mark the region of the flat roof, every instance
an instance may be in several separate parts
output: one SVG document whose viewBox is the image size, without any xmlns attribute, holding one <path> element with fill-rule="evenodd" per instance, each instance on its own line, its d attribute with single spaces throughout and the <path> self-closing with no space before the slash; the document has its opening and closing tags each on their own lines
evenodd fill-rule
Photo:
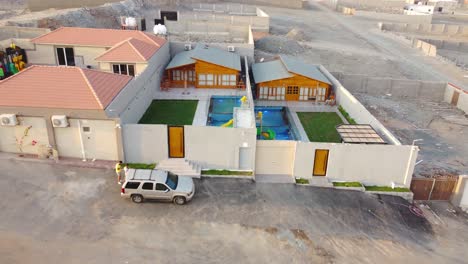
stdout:
<svg viewBox="0 0 468 264">
<path fill-rule="evenodd" d="M 344 143 L 350 143 L 373 144 L 387 144 L 378 133 L 373 129 L 371 125 L 365 124 L 349 125 L 351 124 L 344 124 L 336 127 L 337 131 L 342 139 Z"/>
<path fill-rule="evenodd" d="M 160 182 L 164 182 L 166 179 L 167 175 L 167 171 L 159 170 L 138 169 L 129 169 L 127 173 L 127 176 L 129 180 L 143 180 Z"/>
</svg>

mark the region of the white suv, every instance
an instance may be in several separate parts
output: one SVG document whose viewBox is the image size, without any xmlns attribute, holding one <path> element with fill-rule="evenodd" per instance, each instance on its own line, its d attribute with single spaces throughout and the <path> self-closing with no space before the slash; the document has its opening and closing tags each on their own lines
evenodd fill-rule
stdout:
<svg viewBox="0 0 468 264">
<path fill-rule="evenodd" d="M 178 205 L 182 205 L 191 200 L 194 194 L 195 190 L 193 179 L 189 177 L 179 176 L 170 172 L 159 170 L 128 169 L 126 181 L 122 186 L 121 192 L 121 196 L 127 198 L 131 198 L 133 202 L 140 203 L 146 200 L 153 200 L 171 201 Z"/>
</svg>

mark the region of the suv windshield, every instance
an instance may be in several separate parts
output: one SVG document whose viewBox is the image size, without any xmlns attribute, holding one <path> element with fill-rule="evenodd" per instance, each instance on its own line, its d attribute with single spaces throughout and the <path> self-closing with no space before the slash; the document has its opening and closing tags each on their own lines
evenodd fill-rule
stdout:
<svg viewBox="0 0 468 264">
<path fill-rule="evenodd" d="M 167 178 L 166 181 L 166 185 L 170 187 L 173 191 L 174 190 L 177 188 L 178 180 L 178 176 L 172 173 L 168 172 Z"/>
</svg>

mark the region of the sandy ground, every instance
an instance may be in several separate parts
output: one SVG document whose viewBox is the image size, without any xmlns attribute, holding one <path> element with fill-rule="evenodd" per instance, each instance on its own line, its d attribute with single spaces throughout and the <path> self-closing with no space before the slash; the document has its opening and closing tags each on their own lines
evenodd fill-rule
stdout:
<svg viewBox="0 0 468 264">
<path fill-rule="evenodd" d="M 408 209 L 408 203 L 400 198 L 385 196 L 375 196 L 359 192 L 297 186 L 293 184 L 256 184 L 248 180 L 220 179 L 196 180 L 197 191 L 193 201 L 183 207 L 165 203 L 148 203 L 137 205 L 120 197 L 119 190 L 112 171 L 5 160 L 0 160 L 0 192 L 2 196 L 0 203 L 0 253 L 2 263 L 377 263 L 419 263 L 462 263 L 468 257 L 466 249 L 468 223 L 465 215 L 449 213 L 447 203 L 431 207 L 436 214 L 425 208 L 427 219 L 412 214 Z"/>
</svg>

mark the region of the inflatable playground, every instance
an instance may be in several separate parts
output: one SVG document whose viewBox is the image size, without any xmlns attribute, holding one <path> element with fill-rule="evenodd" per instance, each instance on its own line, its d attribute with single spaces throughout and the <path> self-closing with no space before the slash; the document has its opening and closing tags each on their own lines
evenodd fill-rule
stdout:
<svg viewBox="0 0 468 264">
<path fill-rule="evenodd" d="M 4 50 L 0 50 L 0 80 L 7 78 L 21 71 L 26 68 L 27 59 L 25 50 L 19 47 L 12 43 L 9 47 Z"/>
</svg>

